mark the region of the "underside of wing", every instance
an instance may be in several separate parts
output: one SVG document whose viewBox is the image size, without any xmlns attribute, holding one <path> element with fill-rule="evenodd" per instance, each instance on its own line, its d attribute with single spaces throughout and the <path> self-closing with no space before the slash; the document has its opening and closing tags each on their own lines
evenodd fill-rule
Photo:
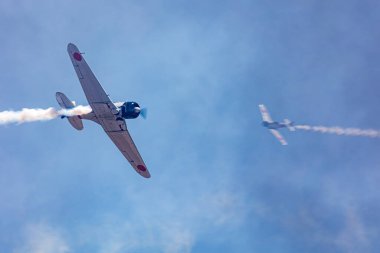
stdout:
<svg viewBox="0 0 380 253">
<path fill-rule="evenodd" d="M 100 84 L 82 55 L 79 50 L 74 44 L 70 43 L 67 48 L 69 55 L 82 87 L 83 90 L 90 105 L 94 110 L 92 104 L 107 104 L 113 112 L 117 109 L 113 104 L 104 90 Z M 95 115 L 97 113 L 94 109 Z"/>
<path fill-rule="evenodd" d="M 263 121 L 271 123 L 272 122 L 274 121 L 272 120 L 268 111 L 264 105 L 262 104 L 260 104 L 259 107 L 262 117 Z"/>
<path fill-rule="evenodd" d="M 146 178 L 150 178 L 150 174 L 147 168 L 136 147 L 128 131 L 129 130 L 122 130 L 118 131 L 106 131 L 107 134 L 125 157 L 136 171 L 138 173 L 142 176 Z"/>
<path fill-rule="evenodd" d="M 282 145 L 287 145 L 287 143 L 283 137 L 279 132 L 279 131 L 272 129 L 270 129 L 271 133 L 279 140 Z"/>
</svg>

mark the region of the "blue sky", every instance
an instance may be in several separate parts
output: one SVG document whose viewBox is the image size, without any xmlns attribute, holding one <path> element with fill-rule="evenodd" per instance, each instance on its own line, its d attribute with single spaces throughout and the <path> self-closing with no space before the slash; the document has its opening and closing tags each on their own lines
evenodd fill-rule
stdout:
<svg viewBox="0 0 380 253">
<path fill-rule="evenodd" d="M 289 118 L 301 124 L 309 124 L 380 129 L 378 117 L 380 68 L 379 31 L 380 4 L 375 1 L 163 1 L 5 1 L 0 1 L 0 56 L 0 110 L 57 107 L 55 92 L 60 90 L 79 104 L 86 104 L 85 98 L 66 51 L 67 43 L 73 42 L 84 52 L 86 59 L 105 89 L 115 101 L 136 101 L 150 110 L 148 120 L 128 120 L 128 127 L 152 175 L 149 180 L 139 177 L 99 127 L 91 122 L 85 122 L 84 131 L 78 132 L 64 120 L 0 126 L 0 252 L 20 253 L 81 252 L 115 253 L 128 252 L 378 252 L 380 231 L 379 147 L 380 140 L 329 135 L 307 132 L 283 133 L 290 145 L 283 148 L 262 126 L 257 104 L 265 103 L 275 119 Z"/>
</svg>

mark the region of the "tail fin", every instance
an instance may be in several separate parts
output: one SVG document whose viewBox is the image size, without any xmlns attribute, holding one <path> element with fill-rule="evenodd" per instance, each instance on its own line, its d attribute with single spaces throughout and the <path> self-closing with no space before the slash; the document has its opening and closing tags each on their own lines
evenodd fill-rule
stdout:
<svg viewBox="0 0 380 253">
<path fill-rule="evenodd" d="M 61 108 L 66 109 L 70 109 L 75 107 L 75 104 L 66 97 L 66 95 L 60 92 L 56 92 L 56 99 Z M 67 117 L 67 118 L 69 122 L 74 128 L 78 130 L 82 130 L 83 128 L 83 123 L 80 116 L 70 116 L 72 117 Z"/>
<path fill-rule="evenodd" d="M 294 126 L 294 123 L 288 119 L 284 119 L 284 122 L 286 126 L 290 131 L 294 131 L 296 130 Z"/>
</svg>

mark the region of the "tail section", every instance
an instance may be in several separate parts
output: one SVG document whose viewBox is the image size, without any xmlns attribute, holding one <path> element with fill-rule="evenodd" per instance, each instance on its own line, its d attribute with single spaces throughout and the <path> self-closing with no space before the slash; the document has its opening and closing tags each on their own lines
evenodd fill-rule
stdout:
<svg viewBox="0 0 380 253">
<path fill-rule="evenodd" d="M 56 99 L 61 108 L 66 109 L 70 109 L 75 107 L 75 104 L 66 97 L 66 95 L 60 92 L 56 92 Z M 67 117 L 67 118 L 69 122 L 74 128 L 78 130 L 82 130 L 83 128 L 83 123 L 80 116 L 70 116 L 72 117 Z"/>
<path fill-rule="evenodd" d="M 284 123 L 286 126 L 290 131 L 294 131 L 296 130 L 294 126 L 294 122 L 293 122 L 288 119 L 284 119 Z"/>
</svg>

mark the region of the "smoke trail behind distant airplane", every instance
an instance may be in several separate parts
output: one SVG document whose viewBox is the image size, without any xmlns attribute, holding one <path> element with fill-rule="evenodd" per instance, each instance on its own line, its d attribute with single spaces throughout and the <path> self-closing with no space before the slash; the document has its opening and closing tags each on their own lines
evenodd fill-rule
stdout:
<svg viewBox="0 0 380 253">
<path fill-rule="evenodd" d="M 380 138 L 380 131 L 371 129 L 348 128 L 336 127 L 315 126 L 306 125 L 297 125 L 293 126 L 298 130 L 302 130 L 309 131 L 324 133 L 340 135 L 351 136 L 357 136 L 375 138 Z"/>
<path fill-rule="evenodd" d="M 83 106 L 79 105 L 71 109 L 65 109 L 57 110 L 51 107 L 46 109 L 34 108 L 24 108 L 20 111 L 15 111 L 11 110 L 5 111 L 0 112 L 0 125 L 2 125 L 14 123 L 19 124 L 27 122 L 42 121 L 46 121 L 54 119 L 60 116 L 69 116 L 82 115 L 91 112 L 91 106 Z"/>
</svg>

